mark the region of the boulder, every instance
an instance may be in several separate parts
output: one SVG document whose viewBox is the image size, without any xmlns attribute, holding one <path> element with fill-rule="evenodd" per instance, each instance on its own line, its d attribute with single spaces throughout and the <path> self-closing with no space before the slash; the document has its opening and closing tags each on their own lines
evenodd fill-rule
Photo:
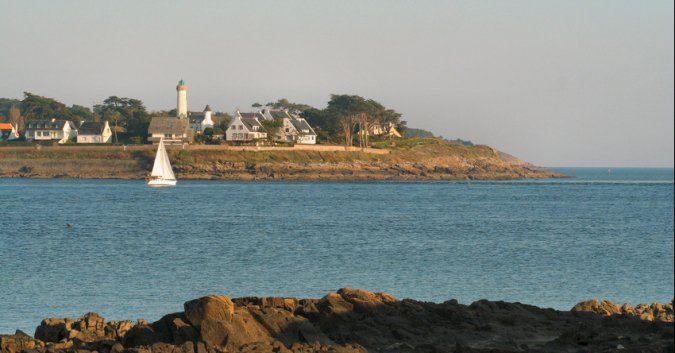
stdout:
<svg viewBox="0 0 675 353">
<path fill-rule="evenodd" d="M 72 320 L 68 319 L 60 318 L 47 318 L 42 320 L 40 324 L 36 329 L 34 336 L 37 339 L 46 342 L 58 342 L 63 339 L 67 337 L 68 332 L 71 328 Z"/>
<path fill-rule="evenodd" d="M 331 292 L 322 298 L 317 302 L 316 306 L 322 314 L 331 316 L 334 315 L 343 315 L 350 314 L 354 308 L 353 304 L 345 300 L 341 295 L 337 293 Z"/>
<path fill-rule="evenodd" d="M 234 311 L 234 304 L 227 296 L 221 295 L 209 295 L 197 299 L 186 302 L 184 304 L 185 315 L 191 324 L 196 327 L 199 327 L 204 320 L 209 319 L 227 321 L 231 321 Z"/>
<path fill-rule="evenodd" d="M 592 312 L 601 315 L 605 316 L 609 316 L 621 313 L 620 307 L 616 305 L 612 302 L 607 300 L 600 302 L 596 299 L 581 302 L 575 305 L 571 310 L 573 312 Z"/>
<path fill-rule="evenodd" d="M 132 322 L 128 320 L 120 321 L 113 321 L 115 320 L 109 322 L 105 325 L 104 330 L 105 337 L 111 339 L 120 341 L 124 336 L 133 326 Z"/>
<path fill-rule="evenodd" d="M 171 328 L 172 339 L 175 344 L 182 344 L 185 342 L 195 342 L 199 339 L 199 334 L 197 330 L 191 325 L 187 323 L 181 318 L 174 318 L 171 323 L 170 330 Z"/>
<path fill-rule="evenodd" d="M 365 312 L 384 307 L 385 303 L 395 302 L 396 298 L 390 295 L 383 293 L 375 293 L 361 289 L 343 288 L 336 292 L 345 300 L 353 305 L 353 309 L 358 312 Z"/>
<path fill-rule="evenodd" d="M 36 340 L 31 337 L 25 333 L 19 330 L 17 330 L 14 335 L 0 335 L 0 352 L 5 353 L 14 353 L 31 350 L 44 347 L 44 343 L 42 341 Z"/>
<path fill-rule="evenodd" d="M 161 342 L 161 338 L 159 334 L 155 332 L 153 328 L 150 325 L 138 324 L 129 329 L 124 336 L 123 341 L 123 345 L 128 348 L 128 347 L 132 347 L 149 346 L 157 342 Z"/>
<path fill-rule="evenodd" d="M 211 319 L 209 318 L 201 321 L 200 330 L 201 338 L 205 343 L 216 346 L 224 346 L 228 343 L 228 339 L 230 335 L 230 331 L 232 330 L 232 324 L 228 321 Z"/>
</svg>

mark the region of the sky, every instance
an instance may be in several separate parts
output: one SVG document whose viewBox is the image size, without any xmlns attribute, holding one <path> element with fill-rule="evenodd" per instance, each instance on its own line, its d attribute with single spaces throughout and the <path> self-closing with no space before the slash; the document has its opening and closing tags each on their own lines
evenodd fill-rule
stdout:
<svg viewBox="0 0 675 353">
<path fill-rule="evenodd" d="M 332 94 L 355 94 L 370 98 L 402 113 L 409 126 L 427 129 L 446 138 L 460 138 L 489 145 L 541 166 L 667 166 L 672 168 L 674 139 L 673 1 L 578 0 L 386 1 L 113 1 L 0 1 L 0 97 L 21 98 L 24 91 L 54 98 L 68 104 L 93 105 L 112 95 L 140 98 L 150 110 L 173 109 L 176 103 L 175 85 L 182 77 L 188 85 L 189 109 L 200 112 L 207 103 L 217 111 L 249 110 L 254 102 L 264 103 L 282 98 L 323 108 Z"/>
</svg>

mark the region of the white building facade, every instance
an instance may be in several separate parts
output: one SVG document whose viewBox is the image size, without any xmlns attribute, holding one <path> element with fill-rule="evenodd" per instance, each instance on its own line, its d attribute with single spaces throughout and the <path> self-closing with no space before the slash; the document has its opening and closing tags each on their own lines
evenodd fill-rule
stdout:
<svg viewBox="0 0 675 353">
<path fill-rule="evenodd" d="M 77 143 L 86 143 L 103 144 L 112 142 L 112 132 L 109 125 L 108 121 L 103 122 L 86 122 L 81 125 L 78 129 L 77 139 Z"/>
<path fill-rule="evenodd" d="M 48 141 L 50 140 L 58 142 L 60 144 L 70 141 L 76 138 L 77 134 L 77 130 L 72 121 L 66 120 L 59 120 L 54 119 L 50 120 L 26 120 L 24 136 L 27 141 Z"/>
<path fill-rule="evenodd" d="M 243 142 L 248 142 L 267 138 L 267 133 L 264 129 L 261 123 L 262 116 L 258 113 L 241 113 L 237 110 L 226 132 L 226 141 Z"/>
</svg>

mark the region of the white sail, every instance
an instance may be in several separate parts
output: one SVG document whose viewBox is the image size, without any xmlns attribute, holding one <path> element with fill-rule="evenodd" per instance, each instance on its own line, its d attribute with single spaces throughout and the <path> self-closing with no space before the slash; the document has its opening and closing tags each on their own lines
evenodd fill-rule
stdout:
<svg viewBox="0 0 675 353">
<path fill-rule="evenodd" d="M 153 167 L 151 174 L 152 177 L 156 177 L 167 180 L 176 180 L 164 145 L 163 140 L 160 140 Z"/>
<path fill-rule="evenodd" d="M 163 178 L 166 180 L 175 180 L 175 175 L 174 175 L 166 149 L 163 149 L 163 155 L 164 161 L 162 165 L 163 169 Z"/>
</svg>

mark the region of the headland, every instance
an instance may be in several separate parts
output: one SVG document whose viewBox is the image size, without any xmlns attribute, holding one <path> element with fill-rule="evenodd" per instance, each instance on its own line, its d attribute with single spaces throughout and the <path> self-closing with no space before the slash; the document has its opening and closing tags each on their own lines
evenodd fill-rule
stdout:
<svg viewBox="0 0 675 353">
<path fill-rule="evenodd" d="M 565 177 L 564 175 L 532 165 L 517 158 L 485 145 L 468 146 L 456 142 L 433 138 L 400 139 L 390 146 L 364 149 L 331 145 L 319 145 L 287 147 L 271 147 L 208 145 L 177 146 L 169 148 L 170 158 L 178 179 L 250 180 L 500 180 Z M 38 146 L 0 147 L 0 177 L 11 178 L 80 178 L 103 179 L 144 179 L 152 167 L 155 149 L 152 145 L 124 146 Z"/>
</svg>

